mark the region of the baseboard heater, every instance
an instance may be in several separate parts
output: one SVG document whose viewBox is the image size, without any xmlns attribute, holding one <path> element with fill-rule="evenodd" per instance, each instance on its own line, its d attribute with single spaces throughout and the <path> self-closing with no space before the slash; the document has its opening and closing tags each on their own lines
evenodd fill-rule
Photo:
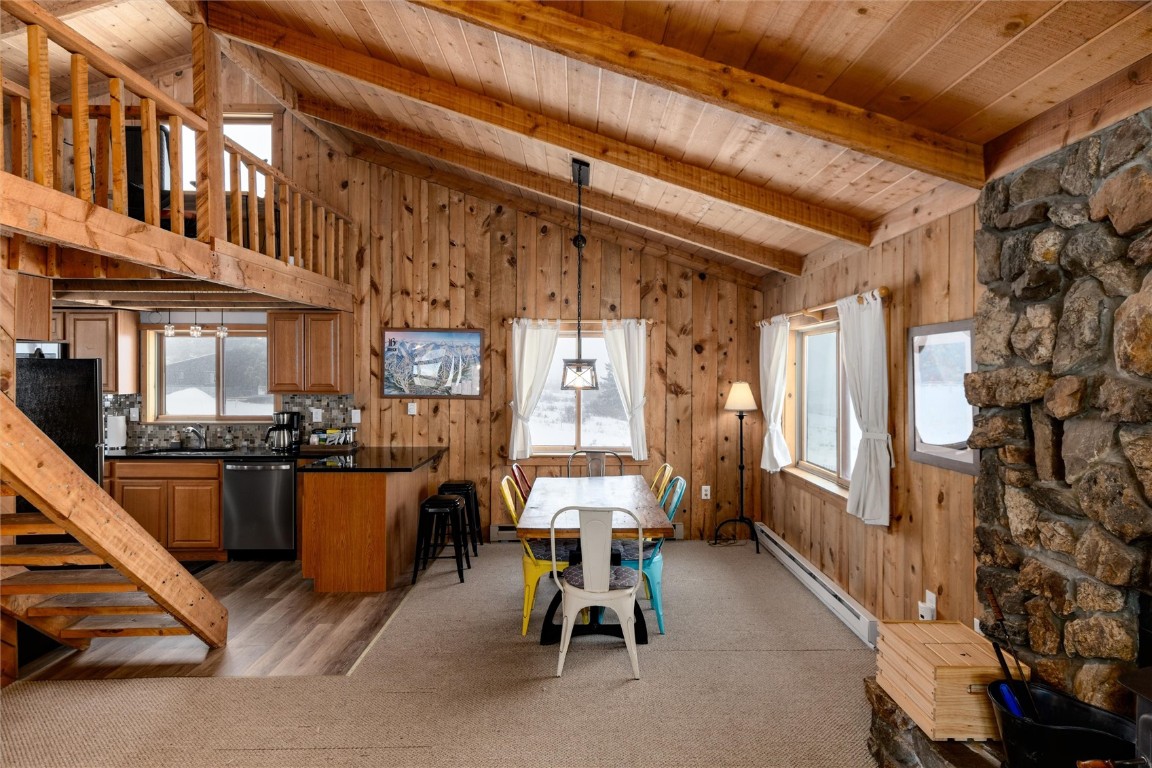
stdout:
<svg viewBox="0 0 1152 768">
<path fill-rule="evenodd" d="M 810 563 L 774 532 L 761 522 L 754 523 L 760 543 L 778 560 L 855 634 L 870 647 L 875 648 L 877 635 L 877 619 L 846 593 L 843 589 Z"/>
</svg>

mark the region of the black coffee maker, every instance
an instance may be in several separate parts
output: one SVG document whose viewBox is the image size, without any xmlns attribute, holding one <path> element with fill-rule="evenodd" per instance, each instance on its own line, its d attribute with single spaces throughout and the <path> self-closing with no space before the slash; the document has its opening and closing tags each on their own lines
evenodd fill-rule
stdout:
<svg viewBox="0 0 1152 768">
<path fill-rule="evenodd" d="M 289 447 L 290 450 L 297 450 L 301 444 L 301 426 L 302 416 L 300 412 L 296 411 L 280 411 L 273 414 L 274 425 L 280 427 L 286 427 L 290 430 Z"/>
</svg>

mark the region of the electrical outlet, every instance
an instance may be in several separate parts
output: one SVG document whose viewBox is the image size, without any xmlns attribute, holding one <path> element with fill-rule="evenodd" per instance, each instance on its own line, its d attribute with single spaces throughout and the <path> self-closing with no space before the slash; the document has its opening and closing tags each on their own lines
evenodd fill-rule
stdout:
<svg viewBox="0 0 1152 768">
<path fill-rule="evenodd" d="M 140 422 L 140 412 L 138 407 L 131 407 L 129 413 L 129 420 L 133 422 Z"/>
<path fill-rule="evenodd" d="M 407 414 L 411 416 L 417 415 L 417 402 L 409 402 L 407 405 Z"/>
<path fill-rule="evenodd" d="M 311 416 L 311 421 L 315 423 L 320 423 L 323 419 L 323 410 L 320 408 L 310 408 Z"/>
<path fill-rule="evenodd" d="M 701 486 L 701 500 L 709 500 L 711 497 L 711 489 L 709 485 Z"/>
<path fill-rule="evenodd" d="M 361 424 L 361 409 L 352 409 L 350 412 L 350 420 L 352 424 Z"/>
</svg>

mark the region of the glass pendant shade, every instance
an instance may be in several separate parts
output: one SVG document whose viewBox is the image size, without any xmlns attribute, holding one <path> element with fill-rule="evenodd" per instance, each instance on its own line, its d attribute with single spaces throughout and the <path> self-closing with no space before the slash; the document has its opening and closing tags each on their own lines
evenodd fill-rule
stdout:
<svg viewBox="0 0 1152 768">
<path fill-rule="evenodd" d="M 194 312 L 194 319 L 193 323 L 189 328 L 189 335 L 194 338 L 198 338 L 202 336 L 202 328 L 198 322 L 198 318 Z"/>
<path fill-rule="evenodd" d="M 171 321 L 171 312 L 169 312 L 167 316 L 167 321 L 163 328 L 163 335 L 166 337 L 174 337 L 176 334 L 176 330 L 175 326 Z"/>
<path fill-rule="evenodd" d="M 564 359 L 564 367 L 561 388 L 565 390 L 598 390 L 598 381 L 594 359 Z"/>
<path fill-rule="evenodd" d="M 226 338 L 228 335 L 228 329 L 225 324 L 224 326 L 223 313 L 221 310 L 220 324 L 216 328 L 215 335 L 219 338 Z"/>
</svg>

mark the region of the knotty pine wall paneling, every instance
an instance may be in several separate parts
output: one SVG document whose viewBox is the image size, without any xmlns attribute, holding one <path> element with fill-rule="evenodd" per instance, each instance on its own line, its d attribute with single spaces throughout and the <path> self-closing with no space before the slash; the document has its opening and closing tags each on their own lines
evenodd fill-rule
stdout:
<svg viewBox="0 0 1152 768">
<path fill-rule="evenodd" d="M 845 500 L 786 473 L 757 473 L 764 484 L 762 517 L 769 526 L 881 620 L 914 619 L 926 589 L 938 593 L 938 617 L 970 623 L 975 614 L 975 558 L 972 552 L 974 524 L 972 476 L 909 461 L 907 457 L 906 339 L 908 327 L 972 317 L 980 288 L 976 282 L 973 241 L 976 228 L 975 208 L 969 207 L 913 231 L 797 278 L 770 278 L 764 282 L 765 315 L 794 311 L 886 284 L 893 292 L 887 309 L 890 427 L 896 464 L 892 472 L 892 522 L 887 528 L 865 525 L 845 513 Z"/>
<path fill-rule="evenodd" d="M 515 316 L 576 319 L 576 253 L 570 242 L 574 231 L 536 215 L 528 206 L 521 210 L 357 159 L 344 158 L 287 114 L 282 137 L 285 171 L 369 223 L 356 236 L 358 249 L 351 280 L 357 291 L 355 401 L 364 414 L 358 437 L 366 444 L 426 443 L 449 446 L 448 456 L 431 476 L 428 493 L 447 479 L 471 479 L 479 485 L 483 524 L 509 523 L 499 498 L 498 482 L 512 468 L 508 458 L 511 330 L 504 320 Z M 736 415 L 722 410 L 732 381 L 748 380 L 759 398 L 757 322 L 765 316 L 766 303 L 759 280 L 659 245 L 590 225 L 584 257 L 583 307 L 585 319 L 641 317 L 654 321 L 649 334 L 649 376 L 645 409 L 650 453 L 647 463 L 629 462 L 628 470 L 650 477 L 665 460 L 689 483 L 679 519 L 693 538 L 710 538 L 716 523 L 738 513 L 738 436 Z M 485 330 L 480 400 L 419 399 L 417 416 L 407 416 L 404 400 L 380 397 L 382 327 L 467 327 Z M 759 412 L 745 418 L 746 514 L 756 519 L 762 507 L 759 466 L 764 424 Z M 564 475 L 566 457 L 536 457 L 524 463 L 530 477 Z M 712 499 L 700 500 L 700 485 L 712 486 Z"/>
<path fill-rule="evenodd" d="M 508 458 L 511 330 L 504 319 L 519 316 L 576 319 L 576 262 L 570 230 L 530 214 L 394 171 L 372 168 L 371 207 L 375 215 L 363 262 L 371 275 L 357 275 L 360 342 L 371 350 L 357 363 L 357 400 L 363 397 L 368 415 L 360 433 L 364 441 L 384 444 L 422 442 L 449 446 L 449 456 L 434 474 L 428 491 L 446 479 L 473 479 L 480 487 L 484 525 L 508 522 L 498 496 L 498 480 L 511 471 Z M 692 536 L 709 537 L 718 518 L 735 514 L 738 484 L 736 415 L 721 411 L 731 380 L 748 379 L 757 390 L 756 355 L 762 294 L 756 281 L 719 270 L 714 274 L 692 266 L 690 257 L 671 255 L 663 247 L 617 243 L 592 235 L 584 256 L 584 318 L 644 317 L 655 321 L 649 336 L 650 369 L 646 407 L 650 452 L 648 462 L 629 462 L 629 470 L 649 476 L 666 460 L 691 483 L 681 518 Z M 408 416 L 402 400 L 380 397 L 380 328 L 385 327 L 476 327 L 486 331 L 481 400 L 419 399 L 417 416 Z M 758 413 L 746 419 L 747 510 L 754 518 L 761 505 L 755 473 L 763 434 Z M 524 463 L 530 476 L 556 476 L 565 473 L 565 457 L 536 457 Z M 712 485 L 712 500 L 700 501 L 698 486 Z"/>
</svg>

